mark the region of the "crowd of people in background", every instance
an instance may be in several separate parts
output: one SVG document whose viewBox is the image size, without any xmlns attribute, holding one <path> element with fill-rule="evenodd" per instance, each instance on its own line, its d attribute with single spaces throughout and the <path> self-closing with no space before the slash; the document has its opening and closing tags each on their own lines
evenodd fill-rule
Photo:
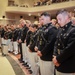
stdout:
<svg viewBox="0 0 75 75">
<path fill-rule="evenodd" d="M 53 3 L 58 3 L 63 2 L 70 1 L 72 0 L 36 0 L 38 1 L 34 1 L 33 3 L 34 4 L 30 6 L 31 8 L 31 6 L 34 7 L 40 6 L 49 5 Z M 8 6 L 14 6 L 19 7 L 17 6 L 21 7 L 25 7 L 28 8 L 30 4 L 29 5 L 25 4 L 20 5 L 14 2 L 8 2 Z"/>
<path fill-rule="evenodd" d="M 32 75 L 75 75 L 75 57 L 75 48 L 74 46 L 75 42 L 75 17 L 71 17 L 68 11 L 63 10 L 57 14 L 57 19 L 51 19 L 51 15 L 49 13 L 45 12 L 40 15 L 39 20 L 39 21 L 32 23 L 31 22 L 31 21 L 23 19 L 23 18 L 18 22 L 21 24 L 17 25 L 9 25 L 9 24 L 5 26 L 1 25 L 0 26 L 0 32 L 1 46 L 7 45 L 8 47 L 8 52 L 13 54 L 16 55 L 20 53 L 20 59 L 18 59 L 21 64 L 22 62 L 24 67 L 25 66 Z M 71 25 L 71 29 L 73 29 L 72 31 L 69 29 L 68 31 L 68 27 L 67 29 L 64 29 L 67 27 L 68 23 Z M 70 50 L 70 54 L 67 54 L 68 48 L 69 46 Z M 5 56 L 5 55 L 2 51 L 2 55 Z M 64 62 L 66 65 L 64 66 L 63 64 Z M 66 74 L 68 73 L 74 73 L 72 74 Z M 71 32 L 73 32 L 74 34 L 71 34 Z M 71 50 L 73 51 L 71 55 Z M 63 32 L 60 32 L 61 30 Z M 67 56 L 65 55 L 66 53 L 67 55 Z M 72 62 L 69 61 L 71 60 Z M 63 33 L 63 37 L 62 35 Z M 70 39 L 69 37 L 70 35 Z M 63 46 L 64 44 L 64 48 Z M 72 63 L 72 67 L 71 65 Z M 54 66 L 55 64 L 55 68 Z M 63 67 L 61 66 L 63 65 Z M 60 31 L 59 30 L 60 28 Z M 65 30 L 67 31 L 64 31 Z M 61 34 L 58 34 L 59 33 Z M 63 50 L 65 51 L 62 51 Z"/>
<path fill-rule="evenodd" d="M 36 3 L 35 1 L 33 6 L 35 7 L 38 6 L 49 5 L 53 3 L 60 3 L 58 2 L 70 1 L 68 0 L 38 0 Z"/>
</svg>

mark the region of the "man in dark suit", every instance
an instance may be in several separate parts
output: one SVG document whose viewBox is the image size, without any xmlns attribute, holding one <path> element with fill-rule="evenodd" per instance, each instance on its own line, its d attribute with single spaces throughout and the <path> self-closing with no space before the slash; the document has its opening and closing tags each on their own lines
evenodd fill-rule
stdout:
<svg viewBox="0 0 75 75">
<path fill-rule="evenodd" d="M 26 25 L 26 21 L 23 19 L 21 19 L 20 22 L 22 28 L 20 29 L 18 39 L 20 50 L 21 56 L 19 60 L 21 61 L 19 62 L 23 62 L 24 61 L 23 58 L 23 52 L 22 47 L 23 49 L 22 45 L 25 41 L 26 36 L 28 29 L 28 27 Z"/>
<path fill-rule="evenodd" d="M 65 10 L 61 9 L 63 10 L 60 10 L 57 14 L 57 19 L 60 26 L 59 32 L 58 33 L 57 38 L 54 49 L 53 61 L 56 67 L 56 75 L 75 75 L 75 26 L 73 26 L 71 21 L 70 18 L 69 13 Z"/>
<path fill-rule="evenodd" d="M 54 67 L 52 61 L 52 57 L 53 53 L 54 45 L 56 38 L 57 32 L 57 28 L 53 26 L 55 25 L 51 25 L 53 24 L 49 21 L 51 21 L 51 17 L 49 13 L 45 12 L 41 14 L 41 18 L 43 26 L 42 27 L 39 31 L 39 35 L 38 33 L 39 38 L 39 42 L 38 49 L 37 53 L 40 58 L 39 62 L 40 60 L 40 69 L 41 75 L 54 75 Z"/>
</svg>

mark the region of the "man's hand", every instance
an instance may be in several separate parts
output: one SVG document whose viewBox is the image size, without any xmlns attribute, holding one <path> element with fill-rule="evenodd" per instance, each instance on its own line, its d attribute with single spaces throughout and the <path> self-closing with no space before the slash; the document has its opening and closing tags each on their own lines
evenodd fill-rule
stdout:
<svg viewBox="0 0 75 75">
<path fill-rule="evenodd" d="M 26 43 L 26 40 L 24 40 L 24 43 Z"/>
<path fill-rule="evenodd" d="M 29 52 L 33 52 L 30 50 L 29 48 Z"/>
<path fill-rule="evenodd" d="M 22 41 L 20 38 L 18 42 L 21 43 Z"/>
<path fill-rule="evenodd" d="M 36 45 L 34 49 L 36 51 L 38 51 L 38 47 Z"/>
<path fill-rule="evenodd" d="M 56 59 L 56 56 L 53 56 L 53 60 L 52 58 L 54 65 L 58 67 L 60 65 Z"/>
<path fill-rule="evenodd" d="M 30 46 L 31 45 L 28 45 L 28 49 Z"/>
<path fill-rule="evenodd" d="M 37 51 L 37 55 L 41 57 L 42 56 L 41 51 Z"/>
</svg>

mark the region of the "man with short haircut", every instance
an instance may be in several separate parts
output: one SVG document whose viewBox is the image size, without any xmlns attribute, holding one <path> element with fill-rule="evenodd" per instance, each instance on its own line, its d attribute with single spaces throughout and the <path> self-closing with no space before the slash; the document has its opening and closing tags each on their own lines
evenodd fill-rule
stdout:
<svg viewBox="0 0 75 75">
<path fill-rule="evenodd" d="M 54 49 L 53 61 L 56 67 L 56 75 L 75 75 L 75 25 L 74 27 L 71 21 L 69 13 L 65 10 L 61 9 L 63 10 L 60 10 L 57 14 L 57 19 L 60 26 L 59 32 L 58 33 L 57 38 Z"/>
<path fill-rule="evenodd" d="M 45 12 L 41 14 L 41 18 L 42 22 L 43 25 L 41 29 L 39 29 L 38 33 L 39 31 L 38 37 L 39 35 L 39 42 L 37 54 L 40 58 L 39 62 L 40 60 L 40 65 L 39 63 L 41 75 L 54 75 L 54 66 L 52 61 L 52 57 L 53 53 L 54 45 L 56 38 L 57 32 L 57 28 L 53 26 L 55 25 L 51 25 L 53 24 L 49 21 L 51 21 L 51 17 L 49 13 Z"/>
</svg>

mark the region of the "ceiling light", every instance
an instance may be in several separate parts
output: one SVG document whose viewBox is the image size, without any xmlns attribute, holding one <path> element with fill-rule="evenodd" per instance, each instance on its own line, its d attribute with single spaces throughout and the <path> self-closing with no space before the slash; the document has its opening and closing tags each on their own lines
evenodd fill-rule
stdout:
<svg viewBox="0 0 75 75">
<path fill-rule="evenodd" d="M 31 13 L 27 14 L 30 16 L 31 16 Z"/>
</svg>

